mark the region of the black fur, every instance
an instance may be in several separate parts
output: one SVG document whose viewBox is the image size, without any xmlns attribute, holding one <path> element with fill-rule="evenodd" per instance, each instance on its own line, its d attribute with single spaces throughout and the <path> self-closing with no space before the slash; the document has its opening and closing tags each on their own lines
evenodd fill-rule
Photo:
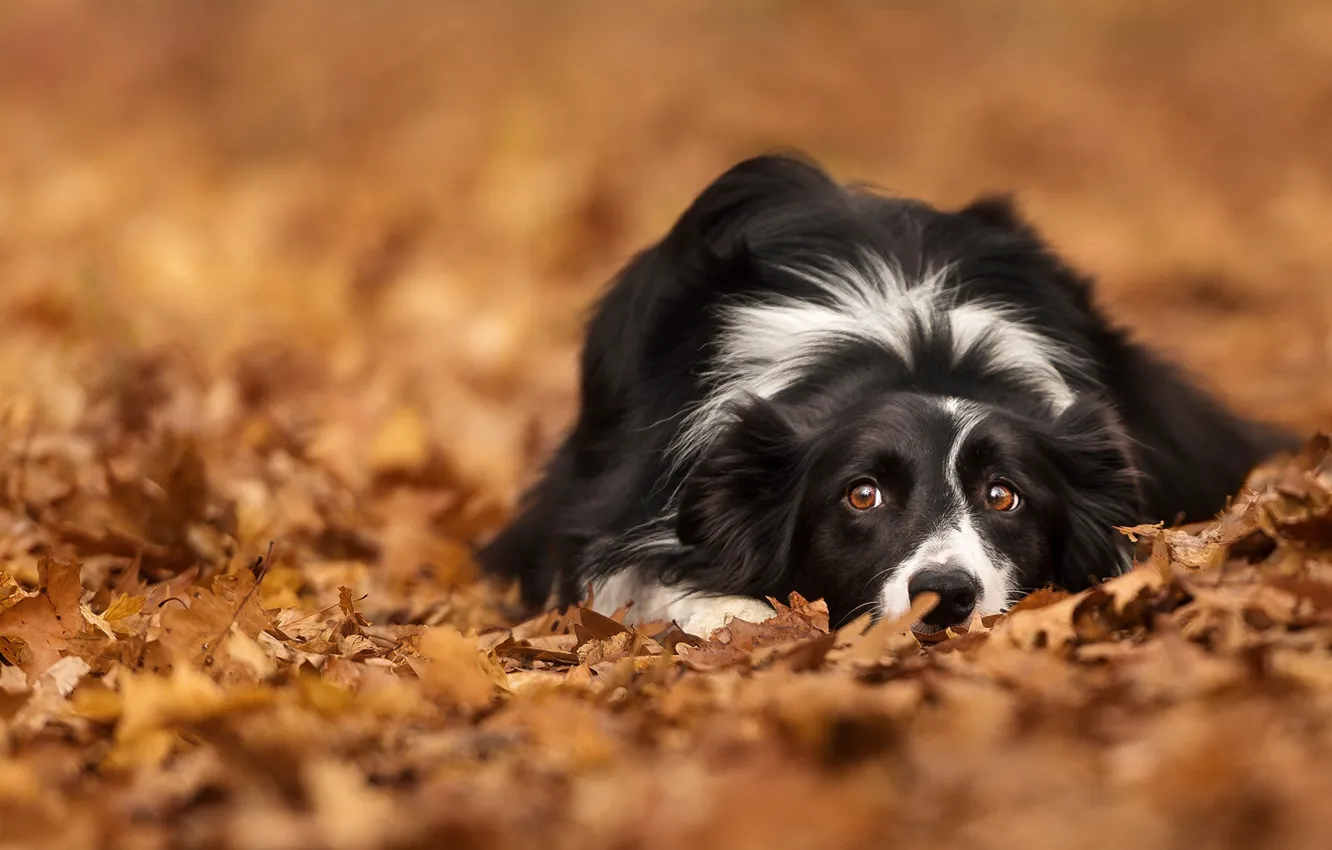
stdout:
<svg viewBox="0 0 1332 850">
<path fill-rule="evenodd" d="M 1117 571 L 1123 542 L 1113 525 L 1208 518 L 1220 509 L 1260 458 L 1293 445 L 1288 434 L 1234 416 L 1181 373 L 1112 325 L 1093 304 L 1090 283 L 1054 256 L 1005 199 L 985 198 L 955 213 L 838 185 L 812 164 L 786 157 L 758 157 L 731 168 L 700 195 L 661 242 L 633 258 L 601 300 L 590 323 L 582 359 L 579 419 L 508 527 L 479 554 L 485 569 L 521 583 L 523 600 L 532 608 L 578 600 L 594 579 L 630 565 L 661 581 L 707 592 L 784 598 L 790 590 L 827 599 L 836 621 L 874 605 L 877 578 L 889 574 L 955 504 L 941 467 L 957 424 L 939 410 L 938 398 L 972 399 L 987 411 L 958 457 L 958 481 L 969 495 L 999 476 L 1023 491 L 1025 513 L 972 512 L 979 531 L 1013 567 L 1020 591 L 1054 581 L 1075 590 Z M 924 320 L 913 331 L 910 362 L 873 341 L 831 338 L 801 379 L 770 398 L 742 398 L 699 455 L 677 463 L 672 447 L 686 416 L 707 396 L 723 332 L 720 308 L 782 296 L 813 303 L 820 295 L 788 268 L 837 258 L 853 264 L 866 255 L 890 261 L 911 281 L 946 263 L 953 265 L 946 287 L 957 302 L 1003 304 L 1020 322 L 1073 355 L 1055 365 L 1077 400 L 1061 411 L 1041 395 L 1031 374 L 1007 368 L 1005 344 L 985 340 L 954 360 L 952 331 Z M 863 514 L 845 509 L 846 480 L 871 470 L 885 495 L 885 510 Z"/>
</svg>

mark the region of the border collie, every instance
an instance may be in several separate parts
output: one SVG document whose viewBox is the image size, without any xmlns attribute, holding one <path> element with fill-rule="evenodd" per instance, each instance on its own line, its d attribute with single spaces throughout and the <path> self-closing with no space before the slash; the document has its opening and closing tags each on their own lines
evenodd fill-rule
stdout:
<svg viewBox="0 0 1332 850">
<path fill-rule="evenodd" d="M 662 240 L 630 261 L 597 304 L 582 352 L 580 410 L 575 424 L 508 526 L 478 554 L 488 573 L 519 582 L 524 602 L 532 609 L 581 601 L 591 587 L 595 609 L 608 613 L 627 602 L 636 621 L 674 620 L 687 631 L 705 635 L 734 617 L 757 622 L 773 615 L 763 597 L 786 598 L 790 591 L 825 600 L 836 624 L 868 611 L 877 617 L 901 615 L 919 593 L 934 592 L 939 601 L 915 628 L 923 634 L 1003 611 L 1024 594 L 1050 583 L 1075 591 L 1124 570 L 1132 558 L 1118 525 L 1207 519 L 1221 509 L 1261 458 L 1293 444 L 1278 428 L 1236 417 L 1178 370 L 1116 329 L 1094 305 L 1089 283 L 1052 253 L 1006 198 L 986 197 L 954 212 L 837 183 L 815 165 L 787 156 L 762 156 L 736 164 L 704 190 Z"/>
</svg>

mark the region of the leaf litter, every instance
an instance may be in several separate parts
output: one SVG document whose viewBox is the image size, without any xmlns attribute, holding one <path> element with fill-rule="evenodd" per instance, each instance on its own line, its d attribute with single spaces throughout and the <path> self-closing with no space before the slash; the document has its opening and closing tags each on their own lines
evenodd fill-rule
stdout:
<svg viewBox="0 0 1332 850">
<path fill-rule="evenodd" d="M 0 723 L 4 744 L 0 823 L 35 846 L 176 846 L 202 839 L 209 846 L 537 846 L 728 844 L 942 845 L 1117 846 L 1122 839 L 1089 826 L 1123 822 L 1143 845 L 1207 844 L 1226 834 L 1295 835 L 1322 810 L 1320 792 L 1331 784 L 1325 714 L 1332 705 L 1332 538 L 1321 531 L 1332 518 L 1332 449 L 1318 436 L 1299 456 L 1256 471 L 1250 487 L 1214 522 L 1191 528 L 1147 526 L 1123 530 L 1141 548 L 1134 570 L 1081 594 L 1042 589 L 1002 616 L 924 639 L 909 631 L 933 600 L 898 618 L 831 628 L 825 604 L 792 594 L 766 623 L 732 622 L 708 636 L 686 634 L 671 622 L 636 625 L 577 606 L 513 622 L 511 589 L 328 560 L 318 542 L 329 529 L 304 526 L 276 542 L 231 537 L 216 561 L 151 567 L 110 538 L 61 537 L 78 520 L 54 516 L 31 569 L 0 573 Z M 162 515 L 183 527 L 202 522 L 209 501 L 197 499 Z M 205 453 L 192 481 L 226 492 Z M 408 600 L 424 593 L 451 604 L 421 607 Z M 186 540 L 184 530 L 163 527 L 161 540 Z M 310 474 L 305 486 L 330 487 L 327 478 Z"/>
<path fill-rule="evenodd" d="M 1216 521 L 1178 529 L 1157 524 L 1122 530 L 1139 554 L 1131 572 L 1079 594 L 1041 588 L 1007 614 L 921 638 L 909 629 L 935 601 L 924 597 L 904 616 L 833 627 L 822 600 L 770 599 L 776 616 L 761 624 L 733 621 L 709 635 L 689 635 L 672 622 L 626 625 L 624 609 L 608 616 L 580 606 L 516 618 L 515 590 L 479 581 L 468 551 L 508 510 L 504 496 L 459 470 L 415 409 L 386 404 L 383 421 L 360 432 L 350 412 L 313 441 L 278 415 L 222 405 L 218 421 L 187 436 L 113 405 L 59 434 L 25 427 L 3 448 L 7 469 L 22 463 L 45 497 L 9 488 L 1 511 L 11 527 L 0 572 L 0 835 L 28 847 L 271 847 L 900 846 L 1208 846 L 1232 839 L 1291 847 L 1317 833 L 1332 777 L 1332 442 L 1318 435 L 1298 455 L 1263 466 Z M 319 442 L 367 449 L 336 460 L 310 447 Z M 157 405 L 190 395 L 189 387 L 164 384 Z"/>
</svg>

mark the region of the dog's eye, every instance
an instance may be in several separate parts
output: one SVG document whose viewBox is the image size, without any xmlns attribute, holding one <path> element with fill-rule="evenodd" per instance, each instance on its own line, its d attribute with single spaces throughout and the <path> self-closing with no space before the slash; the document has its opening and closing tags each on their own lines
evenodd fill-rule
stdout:
<svg viewBox="0 0 1332 850">
<path fill-rule="evenodd" d="M 854 509 L 860 511 L 870 510 L 883 504 L 882 492 L 874 481 L 867 479 L 862 479 L 852 483 L 846 494 L 846 501 Z"/>
<path fill-rule="evenodd" d="M 1017 491 L 1007 482 L 995 481 L 989 485 L 986 495 L 986 503 L 989 508 L 999 511 L 1007 512 L 1015 510 L 1021 504 L 1021 498 Z"/>
</svg>

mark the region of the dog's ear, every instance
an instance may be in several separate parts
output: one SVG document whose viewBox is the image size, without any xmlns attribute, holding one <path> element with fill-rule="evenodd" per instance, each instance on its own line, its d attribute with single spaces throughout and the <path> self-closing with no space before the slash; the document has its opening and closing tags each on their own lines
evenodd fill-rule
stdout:
<svg viewBox="0 0 1332 850">
<path fill-rule="evenodd" d="M 747 404 L 730 427 L 692 469 L 683 485 L 676 529 L 681 542 L 696 549 L 697 557 L 691 559 L 689 580 L 706 581 L 708 588 L 727 593 L 750 593 L 778 579 L 790 569 L 795 520 L 803 488 L 803 443 L 796 429 L 775 405 L 756 399 Z"/>
<path fill-rule="evenodd" d="M 1030 225 L 1021 214 L 1012 196 L 1007 194 L 991 194 L 978 197 L 959 211 L 959 215 L 991 228 L 1019 233 L 1028 236 L 1033 236 L 1033 231 Z"/>
<path fill-rule="evenodd" d="M 754 156 L 737 163 L 715 178 L 694 200 L 675 224 L 666 242 L 686 247 L 691 251 L 701 248 L 728 253 L 735 239 L 757 210 L 771 208 L 774 204 L 798 202 L 806 204 L 841 195 L 842 190 L 834 180 L 813 161 L 792 152 Z"/>
<path fill-rule="evenodd" d="M 1139 473 L 1126 431 L 1112 408 L 1097 400 L 1086 398 L 1077 401 L 1056 421 L 1053 439 L 1053 458 L 1068 486 L 1065 525 L 1055 541 L 1056 581 L 1069 591 L 1080 591 L 1101 580 L 1120 574 L 1130 560 L 1129 540 L 1115 528 L 1134 525 L 1141 520 Z"/>
</svg>

